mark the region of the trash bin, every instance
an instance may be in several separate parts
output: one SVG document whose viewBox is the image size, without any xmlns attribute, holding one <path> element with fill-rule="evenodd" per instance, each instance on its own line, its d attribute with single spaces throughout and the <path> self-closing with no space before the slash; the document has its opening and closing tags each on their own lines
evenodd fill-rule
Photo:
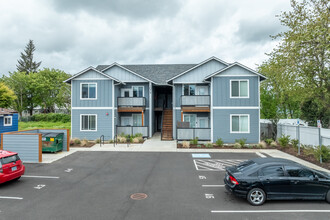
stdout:
<svg viewBox="0 0 330 220">
<path fill-rule="evenodd" d="M 64 133 L 57 133 L 51 132 L 53 133 L 42 133 L 42 152 L 55 152 L 62 151 L 63 149 L 63 137 Z"/>
</svg>

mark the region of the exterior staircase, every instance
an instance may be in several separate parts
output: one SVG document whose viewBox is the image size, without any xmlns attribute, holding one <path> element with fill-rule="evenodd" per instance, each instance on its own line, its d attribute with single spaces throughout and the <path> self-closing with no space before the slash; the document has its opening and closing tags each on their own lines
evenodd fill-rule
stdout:
<svg viewBox="0 0 330 220">
<path fill-rule="evenodd" d="M 173 140 L 173 113 L 172 109 L 165 109 L 163 113 L 164 115 L 163 114 L 162 131 L 162 140 Z"/>
</svg>

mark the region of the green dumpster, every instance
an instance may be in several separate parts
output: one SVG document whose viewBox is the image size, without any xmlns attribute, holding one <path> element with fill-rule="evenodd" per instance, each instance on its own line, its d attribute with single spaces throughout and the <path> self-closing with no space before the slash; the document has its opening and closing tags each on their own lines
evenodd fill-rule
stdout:
<svg viewBox="0 0 330 220">
<path fill-rule="evenodd" d="M 51 133 L 42 133 L 42 152 L 55 152 L 62 151 L 63 149 L 63 137 L 64 133 L 57 133 L 53 132 Z"/>
</svg>

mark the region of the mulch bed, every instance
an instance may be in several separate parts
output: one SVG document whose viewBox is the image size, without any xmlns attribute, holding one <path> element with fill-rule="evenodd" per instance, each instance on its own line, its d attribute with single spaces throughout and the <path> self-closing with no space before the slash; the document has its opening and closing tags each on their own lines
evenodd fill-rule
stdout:
<svg viewBox="0 0 330 220">
<path fill-rule="evenodd" d="M 95 145 L 95 143 L 90 143 L 90 142 L 85 146 L 81 146 L 80 144 L 75 144 L 69 146 L 71 147 L 82 147 L 89 148 Z"/>
<path fill-rule="evenodd" d="M 239 148 L 235 148 L 234 145 L 226 145 L 222 147 L 215 146 L 211 147 L 206 147 L 206 146 L 202 144 L 198 147 L 195 145 L 190 144 L 190 147 L 188 148 L 183 148 L 182 144 L 177 144 L 177 148 L 186 149 L 233 149 L 276 149 L 282 151 L 291 155 L 309 162 L 324 168 L 330 170 L 330 162 L 326 162 L 320 163 L 320 161 L 315 158 L 314 155 L 306 155 L 303 149 L 301 149 L 300 154 L 299 156 L 298 153 L 297 149 L 296 149 L 292 147 L 284 147 L 286 148 L 279 146 L 273 147 L 269 146 L 266 148 L 248 147 Z"/>
</svg>

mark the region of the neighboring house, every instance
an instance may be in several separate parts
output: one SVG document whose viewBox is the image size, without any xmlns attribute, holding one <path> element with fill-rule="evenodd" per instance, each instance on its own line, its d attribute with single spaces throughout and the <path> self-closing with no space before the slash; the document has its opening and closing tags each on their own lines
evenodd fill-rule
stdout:
<svg viewBox="0 0 330 220">
<path fill-rule="evenodd" d="M 8 109 L 0 108 L 0 133 L 10 132 L 13 131 L 17 131 L 18 129 L 18 115 L 17 111 L 10 110 Z M 1 141 L 1 136 L 0 139 Z"/>
<path fill-rule="evenodd" d="M 85 138 L 94 140 L 103 135 L 113 138 L 117 134 L 123 133 L 128 134 L 142 133 L 145 137 L 150 137 L 156 132 L 161 132 L 163 139 L 189 140 L 196 137 L 202 140 L 214 142 L 220 138 L 226 143 L 234 143 L 235 139 L 246 138 L 248 143 L 258 143 L 260 138 L 260 128 L 259 124 L 260 112 L 260 96 L 259 92 L 260 82 L 266 78 L 253 70 L 237 62 L 230 64 L 215 57 L 212 57 L 198 64 L 166 64 L 144 65 L 122 65 L 115 63 L 108 65 L 100 65 L 95 68 L 90 67 L 76 74 L 64 82 L 71 83 L 71 117 L 72 137 Z"/>
</svg>

